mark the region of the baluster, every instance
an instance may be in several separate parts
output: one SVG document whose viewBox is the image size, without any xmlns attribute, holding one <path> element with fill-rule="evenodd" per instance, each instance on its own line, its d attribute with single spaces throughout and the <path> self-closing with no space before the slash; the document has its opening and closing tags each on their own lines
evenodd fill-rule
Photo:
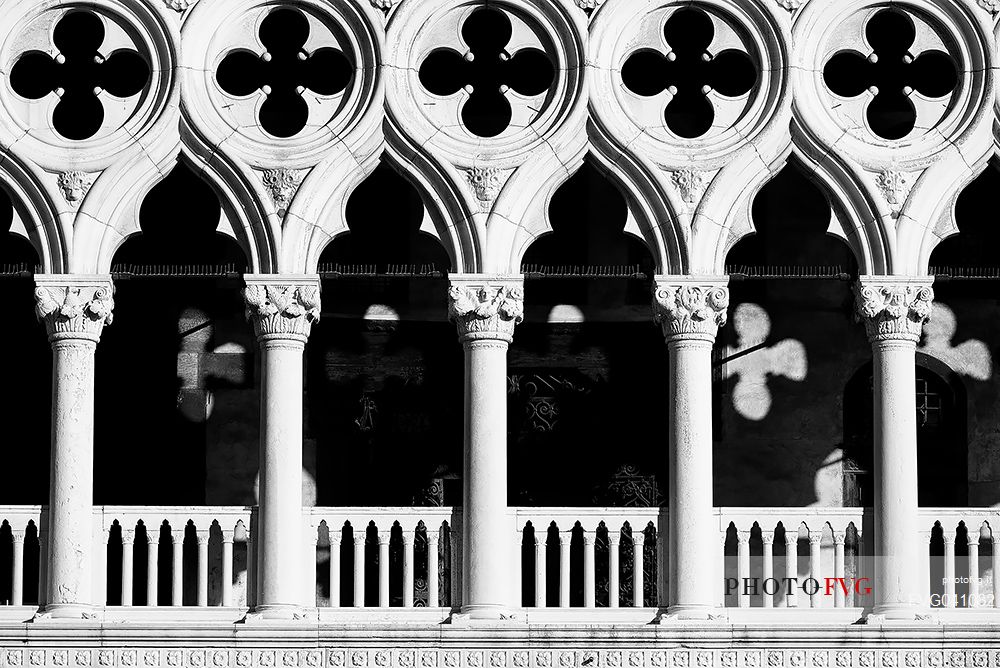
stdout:
<svg viewBox="0 0 1000 668">
<path fill-rule="evenodd" d="M 11 601 L 11 605 L 18 606 L 23 605 L 23 585 L 24 581 L 23 556 L 25 536 L 25 530 L 12 530 L 13 550 L 13 555 L 11 567 L 12 586 Z"/>
<path fill-rule="evenodd" d="M 403 607 L 408 608 L 413 607 L 414 597 L 414 552 L 415 530 L 403 530 L 402 534 L 403 540 Z"/>
<path fill-rule="evenodd" d="M 134 542 L 134 537 L 135 531 L 131 529 L 123 529 L 121 533 L 122 547 L 122 566 L 121 589 L 121 606 L 133 606 L 133 584 Z"/>
<path fill-rule="evenodd" d="M 233 548 L 235 537 L 235 530 L 222 530 L 222 577 L 221 606 L 230 608 L 233 604 Z"/>
<path fill-rule="evenodd" d="M 379 579 L 378 596 L 378 603 L 379 607 L 389 607 L 390 603 L 389 596 L 389 555 L 390 529 L 378 532 L 379 555 L 378 574 Z"/>
<path fill-rule="evenodd" d="M 317 545 L 318 529 L 306 521 L 303 533 L 303 572 L 302 593 L 304 605 L 308 607 L 315 607 L 317 603 L 316 585 L 318 574 Z"/>
<path fill-rule="evenodd" d="M 737 548 L 738 552 L 737 559 L 738 601 L 738 607 L 742 608 L 746 608 L 750 607 L 750 596 L 745 585 L 749 581 L 750 571 L 750 559 L 749 548 L 750 530 L 739 530 L 737 533 Z"/>
<path fill-rule="evenodd" d="M 645 534 L 640 530 L 633 528 L 632 532 L 633 550 L 633 606 L 637 608 L 644 607 L 644 573 L 643 569 Z"/>
<path fill-rule="evenodd" d="M 592 530 L 584 530 L 583 534 L 584 548 L 584 606 L 588 608 L 592 608 L 596 607 L 596 583 L 595 562 L 596 532 Z"/>
<path fill-rule="evenodd" d="M 183 546 L 185 530 L 183 526 L 179 529 L 171 529 L 171 535 L 173 551 L 172 586 L 172 606 L 183 606 Z"/>
<path fill-rule="evenodd" d="M 359 528 L 354 530 L 354 558 L 353 605 L 360 608 L 365 606 L 365 556 L 366 532 L 364 528 Z"/>
<path fill-rule="evenodd" d="M 953 532 L 943 531 L 944 547 L 944 574 L 945 582 L 943 607 L 955 608 L 957 604 L 956 598 L 955 567 L 955 553 L 954 548 L 955 536 Z"/>
<path fill-rule="evenodd" d="M 559 532 L 559 555 L 560 559 L 559 580 L 559 606 L 563 608 L 570 608 L 570 551 L 572 535 L 571 530 Z"/>
<path fill-rule="evenodd" d="M 834 607 L 839 608 L 845 607 L 846 601 L 846 594 L 842 585 L 845 581 L 845 549 L 846 531 L 834 532 L 834 575 L 838 580 L 835 586 L 834 603 Z"/>
<path fill-rule="evenodd" d="M 620 578 L 619 553 L 620 535 L 619 530 L 609 529 L 608 534 L 609 560 L 609 607 L 614 608 L 620 607 Z"/>
<path fill-rule="evenodd" d="M 921 585 L 922 605 L 930 606 L 931 599 L 930 594 L 930 548 L 932 532 L 929 530 L 919 532 L 923 538 L 922 544 L 920 572 L 921 572 Z"/>
<path fill-rule="evenodd" d="M 440 607 L 439 588 L 439 535 L 440 527 L 433 526 L 428 528 L 426 532 L 427 544 L 427 576 L 428 598 L 428 608 L 434 608 Z"/>
<path fill-rule="evenodd" d="M 158 590 L 158 532 L 151 527 L 147 525 L 146 533 L 147 545 L 147 570 L 146 593 L 146 606 L 157 606 Z"/>
<path fill-rule="evenodd" d="M 761 531 L 762 543 L 762 604 L 764 608 L 772 608 L 774 605 L 774 593 L 770 594 L 765 591 L 768 583 L 773 580 L 773 549 L 774 531 Z"/>
<path fill-rule="evenodd" d="M 542 608 L 546 607 L 546 534 L 537 528 L 534 535 L 535 551 L 535 571 L 534 575 L 535 587 L 535 599 L 534 603 L 535 607 Z"/>
<path fill-rule="evenodd" d="M 993 595 L 993 607 L 1000 608 L 1000 534 L 991 524 L 990 529 L 991 533 L 992 555 L 992 573 Z"/>
<path fill-rule="evenodd" d="M 974 530 L 970 527 L 967 534 L 968 542 L 968 572 L 969 580 L 968 597 L 965 606 L 971 608 L 978 607 L 979 587 L 979 546 L 980 530 L 978 527 Z"/>
<path fill-rule="evenodd" d="M 796 588 L 789 584 L 797 579 L 797 555 L 798 532 L 786 528 L 785 535 L 786 555 L 785 560 L 786 572 L 786 576 L 789 580 L 785 585 L 785 607 L 798 607 Z"/>
<path fill-rule="evenodd" d="M 208 603 L 208 554 L 209 530 L 199 530 L 196 532 L 197 548 L 197 606 L 202 607 L 207 607 Z"/>
<path fill-rule="evenodd" d="M 257 561 L 256 550 L 249 524 L 245 528 L 246 534 L 247 556 L 247 605 L 251 610 L 255 607 L 257 599 L 257 586 L 256 563 Z"/>
<path fill-rule="evenodd" d="M 459 607 L 464 599 L 462 590 L 464 583 L 463 568 L 464 570 L 464 560 L 462 554 L 462 539 L 461 526 L 456 530 L 453 524 L 449 531 L 449 537 L 451 549 L 451 578 L 452 584 L 451 588 L 449 605 L 454 608 Z"/>
<path fill-rule="evenodd" d="M 821 562 L 821 551 L 822 531 L 809 531 L 809 559 L 810 577 L 814 579 L 819 583 L 822 583 Z M 822 603 L 822 599 L 821 595 L 822 587 L 819 587 L 814 593 L 809 595 L 810 603 L 810 607 L 815 608 L 821 607 Z"/>
<path fill-rule="evenodd" d="M 38 600 L 39 608 L 44 608 L 46 604 L 46 600 L 47 582 L 46 582 L 48 566 L 47 562 L 48 558 L 47 549 L 47 532 L 39 528 L 38 533 L 39 548 L 38 591 Z"/>
<path fill-rule="evenodd" d="M 330 545 L 329 576 L 330 607 L 339 608 L 341 604 L 340 588 L 341 580 L 341 535 L 340 530 L 331 528 L 329 532 Z"/>
</svg>

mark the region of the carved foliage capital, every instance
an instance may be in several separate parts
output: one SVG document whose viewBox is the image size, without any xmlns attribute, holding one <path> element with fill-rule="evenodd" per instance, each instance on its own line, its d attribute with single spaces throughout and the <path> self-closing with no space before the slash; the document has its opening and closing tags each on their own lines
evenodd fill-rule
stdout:
<svg viewBox="0 0 1000 668">
<path fill-rule="evenodd" d="M 727 286 L 712 283 L 680 282 L 676 283 L 658 280 L 654 286 L 653 307 L 654 320 L 661 325 L 665 337 L 675 337 L 685 335 L 714 338 L 718 329 L 726 323 L 729 303 L 729 291 Z"/>
<path fill-rule="evenodd" d="M 500 280 L 493 281 L 471 282 L 463 280 L 452 282 L 448 294 L 448 310 L 449 318 L 456 323 L 460 339 L 464 341 L 480 339 L 497 339 L 509 342 L 512 338 L 514 327 L 523 320 L 523 290 L 520 281 Z"/>
<path fill-rule="evenodd" d="M 304 339 L 308 337 L 312 323 L 320 319 L 320 290 L 318 282 L 298 281 L 290 281 L 286 279 L 261 282 L 248 280 L 244 293 L 247 319 L 251 322 L 258 337 L 279 337 L 283 335 L 289 338 Z"/>
<path fill-rule="evenodd" d="M 886 280 L 859 280 L 854 286 L 856 301 L 856 319 L 864 322 L 868 336 L 871 341 L 899 340 L 919 341 L 924 322 L 929 321 L 934 294 L 929 279 L 925 282 L 895 281 L 890 278 Z"/>
<path fill-rule="evenodd" d="M 82 338 L 97 341 L 105 324 L 112 324 L 114 303 L 113 296 L 113 285 L 110 279 L 106 280 L 74 282 L 68 278 L 65 282 L 61 281 L 40 280 L 36 283 L 35 294 L 35 308 L 38 319 L 45 323 L 47 332 L 51 340 L 73 338 Z"/>
</svg>

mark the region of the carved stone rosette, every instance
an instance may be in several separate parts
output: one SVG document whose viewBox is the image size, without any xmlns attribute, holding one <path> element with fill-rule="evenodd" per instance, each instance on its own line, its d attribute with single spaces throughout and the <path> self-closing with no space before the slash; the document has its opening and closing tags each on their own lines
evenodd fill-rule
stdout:
<svg viewBox="0 0 1000 668">
<path fill-rule="evenodd" d="M 112 323 L 114 303 L 113 297 L 114 287 L 110 277 L 89 277 L 41 275 L 36 277 L 35 308 L 38 319 L 44 322 L 50 341 L 69 339 L 83 339 L 97 342 L 105 325 Z"/>
<path fill-rule="evenodd" d="M 259 275 L 246 277 L 246 286 L 244 293 L 247 320 L 252 323 L 257 339 L 292 339 L 304 342 L 308 338 L 312 324 L 320 319 L 320 286 L 318 276 L 296 276 Z"/>
<path fill-rule="evenodd" d="M 707 278 L 662 277 L 656 279 L 653 291 L 653 311 L 654 321 L 661 325 L 665 338 L 697 338 L 714 340 L 718 329 L 726 323 L 729 301 L 728 278 L 713 279 Z"/>
<path fill-rule="evenodd" d="M 930 278 L 908 279 L 899 277 L 862 278 L 854 284 L 856 302 L 855 318 L 864 323 L 870 341 L 902 340 L 915 342 L 919 341 L 924 323 L 929 321 L 934 295 Z"/>
<path fill-rule="evenodd" d="M 460 340 L 464 342 L 484 339 L 512 341 L 514 327 L 523 320 L 523 284 L 520 278 L 453 278 L 448 293 L 448 318 L 456 323 Z"/>
</svg>

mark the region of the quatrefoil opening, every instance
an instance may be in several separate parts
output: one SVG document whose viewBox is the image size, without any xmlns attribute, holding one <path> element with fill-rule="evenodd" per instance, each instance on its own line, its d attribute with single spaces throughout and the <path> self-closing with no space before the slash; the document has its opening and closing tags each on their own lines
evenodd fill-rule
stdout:
<svg viewBox="0 0 1000 668">
<path fill-rule="evenodd" d="M 220 63 L 216 73 L 218 84 L 225 92 L 237 97 L 248 97 L 262 93 L 266 97 L 258 111 L 258 122 L 265 131 L 275 137 L 286 138 L 298 135 L 310 122 L 310 105 L 305 96 L 307 91 L 321 97 L 330 98 L 343 93 L 352 81 L 354 69 L 348 57 L 338 48 L 322 47 L 308 52 L 305 47 L 310 37 L 310 23 L 301 12 L 288 8 L 279 8 L 269 13 L 260 24 L 258 37 L 265 50 L 259 54 L 246 49 L 237 49 L 229 52 Z"/>
<path fill-rule="evenodd" d="M 554 68 L 548 56 L 540 49 L 527 47 L 508 52 L 513 32 L 511 21 L 503 11 L 491 8 L 481 8 L 474 11 L 464 22 L 461 33 L 467 49 L 464 54 L 452 48 L 440 48 L 429 54 L 420 66 L 419 79 L 426 90 L 435 95 L 448 97 L 463 93 L 468 96 L 461 108 L 461 120 L 469 131 L 480 137 L 494 137 L 504 132 L 512 123 L 512 102 L 528 107 L 537 114 L 546 93 L 554 81 Z"/>
<path fill-rule="evenodd" d="M 39 100 L 53 93 L 60 98 L 53 111 L 52 126 L 62 137 L 72 140 L 90 139 L 101 130 L 106 116 L 102 97 L 109 97 L 108 103 L 116 106 L 142 92 L 150 79 L 150 66 L 138 52 L 126 49 L 117 49 L 105 54 L 100 51 L 105 42 L 105 24 L 98 15 L 87 11 L 72 11 L 63 16 L 53 28 L 52 41 L 57 50 L 55 57 L 40 51 L 25 52 L 15 63 L 10 73 L 10 84 L 15 93 L 29 100 Z"/>
<path fill-rule="evenodd" d="M 958 83 L 957 66 L 952 56 L 941 50 L 930 49 L 913 53 L 917 38 L 914 22 L 901 10 L 885 9 L 876 13 L 865 26 L 865 36 L 871 51 L 868 55 L 853 50 L 836 53 L 824 66 L 824 82 L 833 93 L 844 98 L 857 98 L 867 91 L 871 96 L 865 111 L 867 123 L 872 132 L 883 139 L 898 140 L 910 134 L 918 124 L 920 97 L 947 104 Z"/>
<path fill-rule="evenodd" d="M 646 48 L 635 51 L 624 61 L 621 74 L 625 87 L 637 96 L 662 98 L 665 102 L 663 116 L 667 128 L 677 136 L 687 139 L 702 137 L 712 129 L 717 117 L 716 104 L 743 104 L 758 81 L 758 71 L 751 57 L 744 51 L 726 46 L 726 41 L 719 39 L 712 19 L 705 11 L 692 7 L 685 7 L 674 12 L 662 28 L 668 52 Z M 716 42 L 722 42 L 722 48 L 712 48 Z"/>
</svg>

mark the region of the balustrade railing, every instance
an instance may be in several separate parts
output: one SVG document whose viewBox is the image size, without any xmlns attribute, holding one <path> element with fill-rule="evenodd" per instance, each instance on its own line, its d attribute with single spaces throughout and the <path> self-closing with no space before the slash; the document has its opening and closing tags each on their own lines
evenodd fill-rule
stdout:
<svg viewBox="0 0 1000 668">
<path fill-rule="evenodd" d="M 94 508 L 94 582 L 98 605 L 120 606 L 245 608 L 254 596 L 253 509 L 246 507 L 144 507 L 104 506 Z M 303 514 L 303 602 L 322 608 L 418 608 L 451 609 L 461 606 L 461 513 L 454 509 L 434 507 L 310 508 Z M 749 608 L 843 609 L 845 614 L 873 603 L 866 587 L 875 587 L 871 539 L 871 511 L 858 508 L 725 508 L 714 509 L 719 543 L 717 555 L 721 582 L 705 584 L 716 588 L 719 605 L 732 609 Z M 668 513 L 661 508 L 515 508 L 510 508 L 511 556 L 517 591 L 513 601 L 528 610 L 543 608 L 611 608 L 656 609 L 666 605 L 665 541 Z M 1000 509 L 964 508 L 921 508 L 920 513 L 923 582 L 930 607 L 940 609 L 1000 609 Z M 39 506 L 0 506 L 0 605 L 44 605 L 47 510 Z M 805 590 L 802 583 L 814 578 L 821 589 Z M 800 584 L 789 588 L 786 579 Z"/>
</svg>

